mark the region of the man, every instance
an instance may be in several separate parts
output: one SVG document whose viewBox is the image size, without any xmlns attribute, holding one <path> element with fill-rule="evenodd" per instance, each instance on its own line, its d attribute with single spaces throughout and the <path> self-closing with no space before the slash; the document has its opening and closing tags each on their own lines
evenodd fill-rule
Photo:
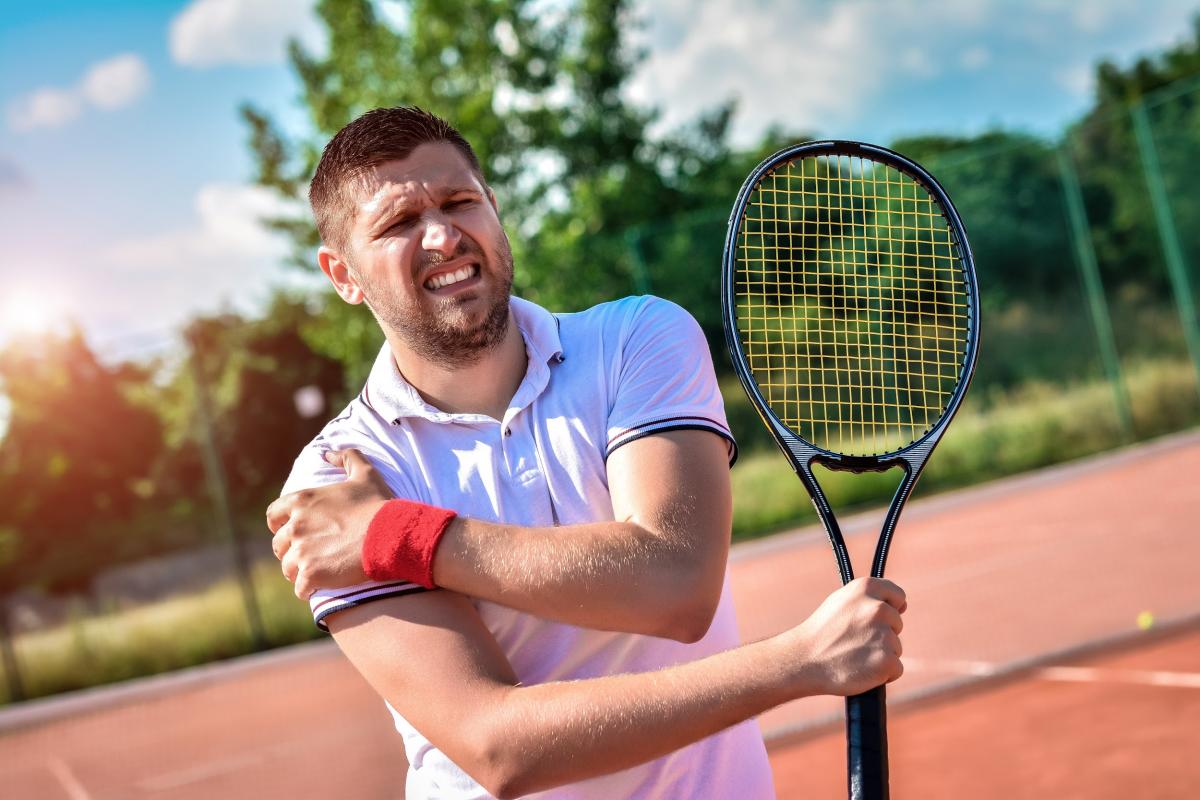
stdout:
<svg viewBox="0 0 1200 800">
<path fill-rule="evenodd" d="M 268 520 L 284 571 L 347 656 L 389 705 L 409 756 L 408 799 L 537 796 L 558 798 L 769 797 L 774 792 L 755 714 L 793 698 L 820 693 L 854 694 L 898 677 L 903 593 L 888 581 L 864 580 L 838 590 L 801 626 L 767 640 L 739 647 L 725 570 L 732 513 L 727 468 L 735 454 L 705 342 L 695 322 L 679 307 L 655 298 L 630 298 L 575 314 L 555 315 L 510 295 L 513 266 L 497 203 L 468 144 L 448 124 L 415 108 L 372 110 L 337 133 L 323 154 L 309 194 L 322 239 L 318 263 L 344 301 L 369 304 L 387 340 L 361 395 L 302 453 Z"/>
</svg>

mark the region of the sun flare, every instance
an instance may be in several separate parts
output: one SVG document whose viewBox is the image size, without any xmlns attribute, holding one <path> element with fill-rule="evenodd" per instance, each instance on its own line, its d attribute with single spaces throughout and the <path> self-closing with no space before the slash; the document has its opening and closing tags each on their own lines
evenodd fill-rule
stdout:
<svg viewBox="0 0 1200 800">
<path fill-rule="evenodd" d="M 12 336 L 33 335 L 44 334 L 56 328 L 64 322 L 65 311 L 60 302 L 45 293 L 35 292 L 27 290 L 17 290 L 6 294 L 0 302 L 0 331 Z"/>
</svg>

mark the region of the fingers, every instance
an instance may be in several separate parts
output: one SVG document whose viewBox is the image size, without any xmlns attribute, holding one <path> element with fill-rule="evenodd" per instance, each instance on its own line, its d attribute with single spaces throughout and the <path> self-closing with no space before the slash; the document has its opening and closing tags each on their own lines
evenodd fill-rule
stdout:
<svg viewBox="0 0 1200 800">
<path fill-rule="evenodd" d="M 299 559 L 295 550 L 290 550 L 286 552 L 281 560 L 281 569 L 284 576 L 294 584 L 299 573 Z"/>
<path fill-rule="evenodd" d="M 305 573 L 299 573 L 294 581 L 294 591 L 297 597 L 302 600 L 308 600 L 310 596 L 315 590 Z"/>
<path fill-rule="evenodd" d="M 316 590 L 311 573 L 310 565 L 306 566 L 300 552 L 301 548 L 292 546 L 292 525 L 286 525 L 272 538 L 272 549 L 275 555 L 280 562 L 283 575 L 294 584 L 294 592 L 299 599 L 306 600 Z"/>
<path fill-rule="evenodd" d="M 905 592 L 896 584 L 889 580 L 880 578 L 866 578 L 864 582 L 864 590 L 867 595 L 884 602 L 895 609 L 900 613 L 904 613 L 907 608 L 907 601 Z"/>
<path fill-rule="evenodd" d="M 353 479 L 364 476 L 365 473 L 373 469 L 372 464 L 356 449 L 351 448 L 343 450 L 326 452 L 325 457 L 327 462 L 335 466 L 341 467 L 346 473 L 348 478 Z"/>
<path fill-rule="evenodd" d="M 266 513 L 266 518 L 269 529 L 274 534 L 288 521 L 296 501 L 297 494 L 293 493 L 279 498 L 272 502 L 268 507 Z"/>
<path fill-rule="evenodd" d="M 880 604 L 876 613 L 879 620 L 887 624 L 897 636 L 903 631 L 903 620 L 900 612 L 890 605 L 886 604 Z"/>
<path fill-rule="evenodd" d="M 277 560 L 282 561 L 284 557 L 290 548 L 292 540 L 292 532 L 290 526 L 284 525 L 272 536 L 272 550 Z"/>
</svg>

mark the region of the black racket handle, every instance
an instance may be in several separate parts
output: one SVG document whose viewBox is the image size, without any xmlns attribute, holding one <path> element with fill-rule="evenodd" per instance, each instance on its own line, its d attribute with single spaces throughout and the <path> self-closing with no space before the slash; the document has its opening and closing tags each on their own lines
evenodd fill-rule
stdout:
<svg viewBox="0 0 1200 800">
<path fill-rule="evenodd" d="M 888 800 L 889 792 L 887 734 L 886 729 L 886 699 L 884 686 L 880 686 L 863 694 L 846 697 L 846 708 L 848 748 L 848 793 L 850 800 Z"/>
</svg>

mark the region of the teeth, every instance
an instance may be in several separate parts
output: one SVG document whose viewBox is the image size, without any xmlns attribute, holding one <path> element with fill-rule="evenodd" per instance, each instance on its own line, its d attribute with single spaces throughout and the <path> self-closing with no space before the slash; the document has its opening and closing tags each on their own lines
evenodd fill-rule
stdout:
<svg viewBox="0 0 1200 800">
<path fill-rule="evenodd" d="M 425 285 L 427 289 L 438 289 L 467 279 L 471 277 L 475 274 L 475 268 L 472 264 L 461 268 L 453 272 L 440 275 L 428 280 Z"/>
</svg>

